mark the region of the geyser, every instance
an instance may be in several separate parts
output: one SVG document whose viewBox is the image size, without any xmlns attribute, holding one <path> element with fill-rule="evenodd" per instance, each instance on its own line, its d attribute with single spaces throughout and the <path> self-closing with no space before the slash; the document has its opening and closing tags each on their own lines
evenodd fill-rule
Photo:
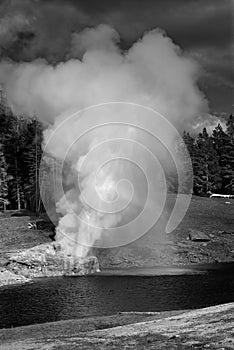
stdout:
<svg viewBox="0 0 234 350">
<path fill-rule="evenodd" d="M 175 129 L 166 127 L 163 119 L 138 106 L 146 106 L 165 116 L 168 123 L 179 129 L 195 124 L 198 116 L 207 112 L 207 103 L 196 84 L 199 71 L 197 65 L 189 58 L 159 29 L 148 32 L 128 50 L 123 52 L 118 44 L 120 35 L 113 29 L 105 24 L 73 35 L 67 61 L 53 66 L 42 58 L 28 63 L 0 62 L 0 79 L 4 86 L 8 100 L 14 111 L 30 117 L 36 115 L 45 125 L 44 140 L 45 162 L 54 159 L 62 165 L 63 171 L 59 173 L 59 184 L 56 188 L 56 208 L 60 217 L 57 229 L 56 239 L 65 253 L 75 257 L 84 257 L 90 254 L 93 246 L 108 247 L 126 244 L 141 236 L 156 222 L 161 213 L 165 199 L 166 186 L 163 166 L 169 168 L 168 151 L 176 162 L 175 144 L 177 135 Z M 51 192 L 51 184 L 45 184 L 42 180 L 43 193 Z"/>
</svg>

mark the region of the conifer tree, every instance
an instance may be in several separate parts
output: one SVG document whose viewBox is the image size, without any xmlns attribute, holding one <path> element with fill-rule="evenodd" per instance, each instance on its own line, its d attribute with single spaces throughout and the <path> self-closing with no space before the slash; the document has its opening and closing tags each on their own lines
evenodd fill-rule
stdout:
<svg viewBox="0 0 234 350">
<path fill-rule="evenodd" d="M 40 211 L 41 203 L 40 195 L 39 176 L 40 165 L 42 153 L 42 147 L 41 149 L 42 139 L 42 127 L 40 123 L 35 119 L 28 121 L 27 126 L 25 138 L 25 143 L 23 151 L 24 167 L 25 171 L 23 175 L 24 183 L 24 188 L 25 198 L 28 206 L 35 211 L 38 212 Z"/>
<path fill-rule="evenodd" d="M 199 134 L 196 140 L 194 149 L 194 153 L 192 157 L 194 172 L 194 191 L 195 193 L 204 195 L 211 192 L 219 191 L 221 184 L 221 170 L 218 161 L 218 156 L 215 148 L 213 143 L 213 139 L 208 135 L 206 128 L 204 128 L 202 133 Z"/>
<path fill-rule="evenodd" d="M 7 170 L 7 166 L 4 155 L 2 146 L 0 143 L 0 208 L 2 205 L 4 209 L 6 209 L 6 205 L 8 202 L 7 198 L 8 196 L 8 185 L 7 181 L 8 179 Z"/>
<path fill-rule="evenodd" d="M 231 115 L 230 115 L 226 125 L 227 129 L 227 133 L 229 136 L 231 140 L 231 143 L 234 143 L 234 117 Z"/>
<path fill-rule="evenodd" d="M 232 140 L 231 127 L 228 120 L 227 126 L 229 129 L 227 127 L 227 132 L 225 132 L 220 124 L 214 129 L 213 133 L 213 137 L 215 145 L 216 150 L 219 158 L 219 163 L 221 170 L 222 185 L 221 186 L 221 192 L 231 194 L 233 193 L 234 165 L 234 145 Z"/>
</svg>

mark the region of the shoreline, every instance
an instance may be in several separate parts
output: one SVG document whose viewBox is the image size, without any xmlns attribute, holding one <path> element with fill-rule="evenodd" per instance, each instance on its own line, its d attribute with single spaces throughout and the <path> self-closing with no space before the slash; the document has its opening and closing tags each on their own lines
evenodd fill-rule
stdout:
<svg viewBox="0 0 234 350">
<path fill-rule="evenodd" d="M 101 275 L 115 274 L 126 275 L 132 275 L 137 274 L 141 275 L 176 274 L 196 272 L 203 273 L 207 269 L 216 269 L 225 264 L 234 264 L 234 237 L 232 212 L 234 207 L 234 201 L 228 207 L 225 202 L 193 196 L 187 213 L 180 225 L 172 233 L 166 234 L 163 226 L 157 226 L 157 230 L 152 230 L 136 241 L 126 246 L 107 249 L 94 249 L 93 255 L 97 257 L 101 270 Z M 58 275 L 58 268 L 59 262 L 55 255 L 51 256 L 46 267 L 42 258 L 44 252 L 40 251 L 40 245 L 52 245 L 50 228 L 39 225 L 36 230 L 28 229 L 28 223 L 33 219 L 33 213 L 10 212 L 0 213 L 0 222 L 1 226 L 0 235 L 1 246 L 0 251 L 0 286 L 31 282 L 34 276 L 49 276 Z M 175 197 L 169 194 L 168 199 L 168 209 L 173 208 Z M 34 249 L 34 254 L 22 257 L 27 250 Z M 59 276 L 64 274 L 64 268 L 60 268 Z M 11 256 L 16 256 L 16 261 L 10 262 Z"/>
<path fill-rule="evenodd" d="M 205 273 L 211 271 L 221 270 L 226 267 L 227 268 L 234 269 L 234 261 L 225 261 L 223 262 L 219 262 L 195 264 L 178 264 L 169 266 L 167 265 L 159 265 L 142 267 L 136 266 L 137 267 L 110 268 L 106 268 L 102 269 L 98 275 L 108 276 L 109 275 L 113 276 L 114 275 L 118 275 L 122 276 L 124 275 L 129 276 L 133 275 L 134 276 L 152 276 L 171 275 L 175 275 L 198 274 Z"/>
<path fill-rule="evenodd" d="M 222 263 L 199 264 L 164 266 L 156 265 L 158 266 L 144 267 L 139 267 L 113 268 L 105 268 L 98 272 L 93 273 L 85 275 L 90 277 L 93 276 L 127 276 L 152 277 L 174 275 L 187 275 L 204 274 L 213 271 L 221 270 L 226 269 L 234 269 L 234 262 L 220 262 Z M 6 268 L 0 270 L 0 288 L 5 287 L 17 285 L 23 285 L 27 283 L 32 283 L 41 279 L 59 278 L 66 277 L 83 277 L 85 276 L 73 275 L 54 274 L 52 275 L 44 276 L 26 277 L 22 274 L 17 274 Z"/>
<path fill-rule="evenodd" d="M 7 269 L 1 269 L 0 274 L 0 288 L 9 286 L 20 285 L 18 284 L 23 285 L 27 283 L 33 282 L 33 279 L 29 278 L 24 277 L 26 276 L 16 274 Z"/>
<path fill-rule="evenodd" d="M 0 350 L 42 349 L 60 349 L 67 350 L 79 348 L 85 350 L 91 349 L 116 350 L 122 348 L 123 344 L 128 349 L 188 349 L 200 348 L 205 349 L 233 349 L 234 343 L 232 333 L 234 324 L 233 319 L 234 303 L 228 303 L 199 309 L 174 311 L 170 312 L 148 313 L 137 314 L 133 313 L 117 314 L 110 316 L 90 317 L 83 319 L 77 319 L 47 323 L 4 329 L 0 329 L 0 339 L 1 341 Z"/>
</svg>

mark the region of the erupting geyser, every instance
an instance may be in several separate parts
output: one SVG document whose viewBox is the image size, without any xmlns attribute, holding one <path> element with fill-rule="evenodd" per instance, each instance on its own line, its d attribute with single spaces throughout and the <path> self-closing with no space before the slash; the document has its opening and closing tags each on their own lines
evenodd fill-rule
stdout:
<svg viewBox="0 0 234 350">
<path fill-rule="evenodd" d="M 67 61 L 52 66 L 45 59 L 39 59 L 29 63 L 0 62 L 0 79 L 3 83 L 8 100 L 15 112 L 31 116 L 36 115 L 46 126 L 44 137 L 45 163 L 54 159 L 63 166 L 63 170 L 57 173 L 58 183 L 54 186 L 57 212 L 59 216 L 56 239 L 62 249 L 68 256 L 85 257 L 92 254 L 92 247 L 111 247 L 126 244 L 141 236 L 155 223 L 161 212 L 165 199 L 166 187 L 163 166 L 169 169 L 168 152 L 172 154 L 176 163 L 175 143 L 176 133 L 172 126 L 180 129 L 197 122 L 196 118 L 207 112 L 207 103 L 196 84 L 198 73 L 198 66 L 180 50 L 162 31 L 157 29 L 147 33 L 127 51 L 121 51 L 119 44 L 119 34 L 108 25 L 99 25 L 96 29 L 87 29 L 80 33 L 73 35 Z M 41 192 L 48 210 L 47 196 L 52 192 L 52 184 L 45 181 L 43 167 Z M 165 116 L 167 122 L 152 113 L 152 109 Z"/>
</svg>

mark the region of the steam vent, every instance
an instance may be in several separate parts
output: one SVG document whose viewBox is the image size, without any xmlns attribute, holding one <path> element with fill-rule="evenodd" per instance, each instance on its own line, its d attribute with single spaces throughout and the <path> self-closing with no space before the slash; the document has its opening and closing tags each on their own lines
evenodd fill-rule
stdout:
<svg viewBox="0 0 234 350">
<path fill-rule="evenodd" d="M 95 256 L 81 257 L 74 257 L 65 255 L 63 251 L 53 244 L 43 244 L 37 246 L 30 249 L 25 250 L 16 254 L 12 255 L 9 260 L 9 267 L 14 273 L 23 275 L 30 278 L 35 277 L 47 277 L 54 276 L 71 275 L 75 275 L 79 276 L 99 272 L 99 264 L 97 259 Z"/>
</svg>

